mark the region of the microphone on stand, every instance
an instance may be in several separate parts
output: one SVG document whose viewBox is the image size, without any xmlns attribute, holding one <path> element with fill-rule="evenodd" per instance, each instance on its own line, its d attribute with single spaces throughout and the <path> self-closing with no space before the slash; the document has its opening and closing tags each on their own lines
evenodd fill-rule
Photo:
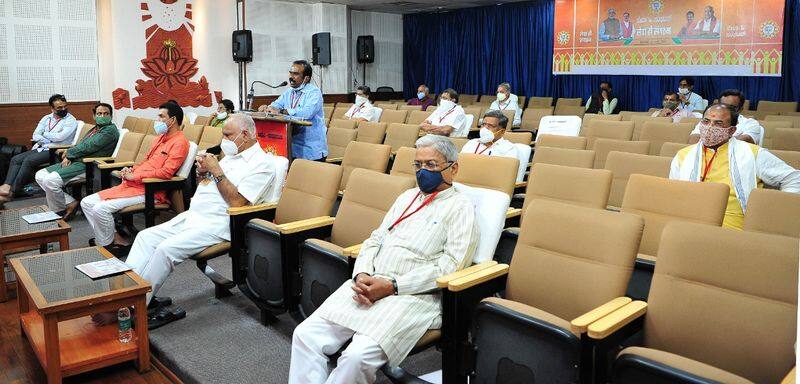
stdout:
<svg viewBox="0 0 800 384">
<path fill-rule="evenodd" d="M 274 89 L 288 85 L 288 81 L 283 81 L 283 82 L 276 86 L 260 81 L 256 80 L 251 83 L 251 86 L 248 93 L 247 98 L 248 105 L 247 106 L 247 110 L 252 111 L 252 104 L 254 96 L 254 85 L 257 83 L 262 84 L 269 87 Z"/>
</svg>

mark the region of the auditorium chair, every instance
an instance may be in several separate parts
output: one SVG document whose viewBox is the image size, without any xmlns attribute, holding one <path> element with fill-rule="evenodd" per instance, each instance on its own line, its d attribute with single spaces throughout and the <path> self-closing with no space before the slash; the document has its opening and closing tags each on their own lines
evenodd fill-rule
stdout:
<svg viewBox="0 0 800 384">
<path fill-rule="evenodd" d="M 455 145 L 458 152 L 460 152 L 464 146 L 469 140 L 469 139 L 461 137 L 448 137 L 449 140 Z"/>
<path fill-rule="evenodd" d="M 651 117 L 653 113 L 645 112 L 626 111 L 622 111 L 618 114 L 621 116 L 621 121 L 632 121 L 630 120 L 634 117 L 632 116 L 638 116 Z"/>
<path fill-rule="evenodd" d="M 416 111 L 421 111 L 421 105 L 400 105 L 395 109 L 399 110 Z"/>
<path fill-rule="evenodd" d="M 552 134 L 570 136 L 580 136 L 582 119 L 578 116 L 543 116 L 540 121 L 538 130 L 537 131 L 537 135 L 544 134 Z"/>
<path fill-rule="evenodd" d="M 800 151 L 800 129 L 794 128 L 777 128 L 774 133 L 772 145 L 771 149 L 791 151 Z"/>
<path fill-rule="evenodd" d="M 587 148 L 593 148 L 594 142 L 596 139 L 601 138 L 630 141 L 631 139 L 634 128 L 634 122 L 618 121 L 614 121 L 592 120 L 585 129 L 581 131 L 581 136 L 585 136 L 587 139 Z"/>
<path fill-rule="evenodd" d="M 432 113 L 436 111 L 438 107 L 435 105 L 430 105 L 426 110 L 426 112 L 428 112 Z"/>
<path fill-rule="evenodd" d="M 526 106 L 526 100 L 527 100 L 526 96 L 524 96 L 518 95 L 518 104 L 521 110 L 525 110 L 524 109 Z"/>
<path fill-rule="evenodd" d="M 740 112 L 750 111 L 749 110 L 750 104 L 750 100 L 745 100 L 745 102 L 744 102 Z M 713 106 L 713 104 L 717 104 L 719 103 L 719 99 L 714 99 L 712 103 Z M 683 122 L 683 118 L 681 121 Z"/>
<path fill-rule="evenodd" d="M 335 107 L 331 116 L 331 121 L 335 119 L 345 119 L 345 114 L 349 111 L 350 107 L 340 107 L 337 102 L 337 106 Z"/>
<path fill-rule="evenodd" d="M 599 340 L 617 335 L 617 328 L 632 326 L 643 335 L 618 353 L 613 364 L 612 383 L 621 384 L 646 383 L 760 383 L 795 382 L 787 373 L 794 375 L 798 285 L 798 240 L 794 238 L 687 223 L 672 222 L 665 228 L 648 302 L 632 302 L 588 326 L 588 338 Z"/>
<path fill-rule="evenodd" d="M 356 141 L 377 144 L 383 143 L 387 128 L 388 124 L 387 123 L 367 122 L 360 122 L 357 132 Z"/>
<path fill-rule="evenodd" d="M 459 96 L 459 100 L 458 104 L 465 106 L 475 104 L 478 100 L 478 95 L 470 94 L 462 94 Z"/>
<path fill-rule="evenodd" d="M 628 292 L 630 297 L 637 299 L 645 299 L 649 289 L 653 268 L 657 261 L 655 256 L 658 252 L 662 231 L 667 223 L 675 221 L 686 221 L 721 227 L 726 209 L 729 195 L 729 186 L 721 183 L 703 183 L 668 179 L 638 174 L 634 174 L 629 177 L 622 202 L 620 211 L 626 213 L 635 213 L 645 218 L 645 226 L 639 250 L 635 271 Z"/>
<path fill-rule="evenodd" d="M 204 126 L 209 124 L 211 120 L 210 116 L 197 116 L 193 124 L 198 125 L 202 125 Z"/>
<path fill-rule="evenodd" d="M 347 147 L 350 143 L 356 139 L 359 130 L 352 129 L 336 128 L 328 128 L 326 136 L 327 136 L 328 155 L 326 161 L 330 163 L 340 163 Z"/>
<path fill-rule="evenodd" d="M 200 142 L 204 128 L 202 125 L 186 124 L 183 129 L 184 135 L 188 141 L 197 144 Z"/>
<path fill-rule="evenodd" d="M 800 169 L 800 151 L 795 151 L 773 150 L 768 151 L 773 154 L 777 157 L 782 160 L 790 166 L 796 169 Z"/>
<path fill-rule="evenodd" d="M 391 146 L 382 144 L 375 144 L 353 141 L 348 144 L 341 162 L 342 174 L 340 182 L 339 191 L 344 191 L 352 171 L 357 168 L 367 169 L 382 173 L 386 172 L 391 152 Z"/>
<path fill-rule="evenodd" d="M 487 105 L 487 106 L 493 103 L 497 98 L 496 94 L 493 94 L 489 95 L 480 95 L 480 98 L 478 99 L 478 103 Z"/>
<path fill-rule="evenodd" d="M 537 200 L 529 205 L 520 229 L 519 243 L 509 264 L 488 265 L 468 275 L 449 281 L 444 296 L 456 303 L 452 307 L 443 306 L 443 318 L 456 315 L 465 331 L 455 335 L 462 352 L 454 364 L 454 376 L 443 363 L 443 374 L 455 382 L 466 383 L 468 372 L 470 382 L 523 383 L 605 383 L 604 359 L 621 341 L 630 336 L 637 322 L 623 329 L 612 338 L 597 342 L 587 337 L 587 328 L 606 315 L 633 301 L 623 295 L 632 270 L 644 221 L 636 215 L 615 213 L 551 201 Z M 471 337 L 466 337 L 466 330 L 470 331 Z"/>
<path fill-rule="evenodd" d="M 323 106 L 323 115 L 327 126 L 327 122 L 328 124 L 332 118 L 333 110 L 334 112 L 334 107 L 332 106 Z"/>
<path fill-rule="evenodd" d="M 520 129 L 534 131 L 538 130 L 541 119 L 545 116 L 551 115 L 553 114 L 553 110 L 552 106 L 547 108 L 529 108 L 524 110 L 521 118 Z"/>
<path fill-rule="evenodd" d="M 374 109 L 374 113 L 370 122 L 379 122 L 380 120 L 380 118 L 383 112 L 383 109 L 381 108 L 375 107 Z"/>
<path fill-rule="evenodd" d="M 536 140 L 536 148 L 549 147 L 569 149 L 582 150 L 586 149 L 587 138 L 585 137 L 570 136 L 538 134 Z"/>
<path fill-rule="evenodd" d="M 768 233 L 797 238 L 800 237 L 800 205 L 800 195 L 777 190 L 757 188 L 750 193 L 744 217 L 743 230 L 748 231 Z"/>
<path fill-rule="evenodd" d="M 331 119 L 330 124 L 327 126 L 330 128 L 345 129 L 356 130 L 358 122 L 356 120 L 337 118 L 333 118 L 335 119 Z"/>
<path fill-rule="evenodd" d="M 517 143 L 522 144 L 529 146 L 532 144 L 533 136 L 532 132 L 512 132 L 509 130 L 504 133 L 503 138 L 513 143 Z"/>
<path fill-rule="evenodd" d="M 400 147 L 397 151 L 394 157 L 391 169 L 389 174 L 393 176 L 400 176 L 410 178 L 416 182 L 416 173 L 413 166 L 413 162 L 415 161 L 416 149 L 413 147 Z"/>
<path fill-rule="evenodd" d="M 379 122 L 386 123 L 390 125 L 396 123 L 404 124 L 408 115 L 409 111 L 405 110 L 385 110 L 382 114 Z"/>
<path fill-rule="evenodd" d="M 85 137 L 89 130 L 93 129 L 96 125 L 92 124 L 87 124 L 78 119 L 77 124 L 76 132 L 71 143 L 64 145 L 57 145 L 51 144 L 47 146 L 49 153 L 49 165 L 53 165 L 62 161 L 61 154 L 65 151 L 75 146 L 79 141 Z"/>
<path fill-rule="evenodd" d="M 558 98 L 555 103 L 556 108 L 566 106 L 583 106 L 583 99 L 581 98 Z"/>
<path fill-rule="evenodd" d="M 391 110 L 397 110 L 400 105 L 396 103 L 376 103 L 375 106 L 383 109 L 384 110 L 390 109 Z"/>
<path fill-rule="evenodd" d="M 410 111 L 406 119 L 405 124 L 411 124 L 418 125 L 422 123 L 426 120 L 431 116 L 432 112 L 428 111 L 414 110 L 415 111 Z"/>
<path fill-rule="evenodd" d="M 592 113 L 585 113 L 582 119 L 582 128 L 587 126 L 590 121 L 594 120 L 617 121 L 622 121 L 622 115 L 616 114 L 609 115 Z"/>
<path fill-rule="evenodd" d="M 520 188 L 526 186 L 526 183 L 524 183 L 526 172 L 530 165 L 532 160 L 532 148 L 530 144 L 514 143 L 517 151 L 517 158 L 519 161 L 518 170 L 515 187 Z"/>
<path fill-rule="evenodd" d="M 648 154 L 653 155 L 659 155 L 663 142 L 684 143 L 688 143 L 689 137 L 691 132 L 694 128 L 693 124 L 678 123 L 650 121 L 645 121 L 642 129 L 637 140 L 646 141 L 650 142 L 649 150 Z"/>
<path fill-rule="evenodd" d="M 499 110 L 508 120 L 507 127 L 508 131 L 510 131 L 514 128 L 518 128 L 520 126 L 515 126 L 513 125 L 515 116 L 516 115 L 516 111 L 512 109 L 507 109 L 503 110 Z M 522 112 L 521 110 L 520 113 Z"/>
<path fill-rule="evenodd" d="M 116 163 L 129 163 L 135 160 L 144 139 L 145 135 L 133 132 L 120 132 L 120 136 L 117 146 L 112 156 L 106 157 L 92 157 L 83 159 L 86 169 L 86 181 L 87 195 L 93 193 L 96 181 L 100 181 L 100 173 L 99 166 Z M 100 182 L 100 189 L 105 189 Z"/>
<path fill-rule="evenodd" d="M 354 103 L 344 102 L 338 102 L 335 104 L 335 108 L 344 108 L 346 112 L 346 110 L 347 110 L 354 105 Z"/>
<path fill-rule="evenodd" d="M 134 158 L 130 161 L 115 161 L 112 163 L 107 162 L 103 164 L 98 161 L 95 161 L 95 177 L 99 175 L 101 189 L 106 189 L 118 184 L 122 181 L 118 176 L 118 171 L 126 167 L 130 167 L 140 163 L 145 160 L 148 153 L 152 147 L 156 137 L 155 135 L 146 135 L 142 140 L 138 150 Z"/>
<path fill-rule="evenodd" d="M 662 145 L 658 155 L 660 156 L 672 158 L 682 149 L 690 145 L 691 144 L 679 143 L 664 142 Z"/>
<path fill-rule="evenodd" d="M 126 129 L 129 131 L 133 131 L 133 130 L 136 125 L 138 118 L 134 116 L 130 115 L 126 116 L 121 127 L 119 128 Z"/>
<path fill-rule="evenodd" d="M 615 151 L 609 153 L 605 162 L 604 169 L 611 171 L 613 176 L 611 186 L 608 202 L 608 208 L 612 210 L 620 210 L 629 178 L 633 174 L 640 174 L 653 176 L 657 177 L 668 178 L 672 159 L 670 158 L 658 156 L 650 156 L 645 154 Z"/>
<path fill-rule="evenodd" d="M 553 106 L 553 97 L 542 97 L 530 96 L 528 103 L 527 108 L 531 108 L 535 107 L 538 108 L 542 107 L 545 108 L 549 108 Z"/>
<path fill-rule="evenodd" d="M 220 145 L 221 141 L 223 137 L 222 127 L 205 126 L 198 145 L 198 151 L 202 150 L 206 150 L 209 148 Z"/>
<path fill-rule="evenodd" d="M 466 153 L 459 153 L 458 158 L 459 169 L 453 181 L 473 187 L 491 189 L 506 193 L 510 198 L 513 194 L 514 189 L 519 166 L 519 160 L 506 157 L 488 156 Z"/>
<path fill-rule="evenodd" d="M 672 118 L 668 117 L 652 117 L 648 115 L 643 115 L 639 116 L 632 116 L 630 119 L 633 123 L 634 128 L 631 136 L 631 140 L 640 140 L 640 136 L 646 122 L 655 122 L 672 123 Z"/>
<path fill-rule="evenodd" d="M 772 148 L 774 138 L 775 130 L 779 128 L 792 128 L 792 122 L 788 121 L 782 121 L 775 120 L 771 121 L 758 121 L 764 129 L 764 135 L 762 139 L 761 146 L 765 148 Z"/>
<path fill-rule="evenodd" d="M 133 132 L 142 134 L 147 135 L 155 134 L 154 127 L 154 121 L 150 119 L 142 118 L 138 118 L 134 127 Z"/>
<path fill-rule="evenodd" d="M 613 151 L 641 154 L 646 155 L 650 146 L 649 141 L 631 141 L 608 139 L 596 139 L 593 149 L 595 153 L 593 166 L 592 167 L 596 169 L 604 169 L 608 154 Z"/>
<path fill-rule="evenodd" d="M 692 118 L 686 117 L 684 119 L 683 117 L 680 121 L 681 124 L 690 124 L 694 127 L 695 126 L 702 120 L 701 118 L 697 118 L 691 117 Z"/>
<path fill-rule="evenodd" d="M 592 168 L 594 164 L 594 159 L 596 155 L 594 150 L 582 150 L 562 148 L 552 147 L 539 147 L 538 144 L 532 160 L 533 164 L 540 163 L 567 166 L 582 168 Z"/>
<path fill-rule="evenodd" d="M 471 124 L 470 129 L 477 128 L 479 119 L 476 117 L 482 116 L 486 108 L 478 105 L 472 105 L 470 106 L 464 106 L 463 108 L 466 115 L 473 115 L 474 117 L 472 125 Z M 430 111 L 431 106 L 427 109 Z"/>
<path fill-rule="evenodd" d="M 585 107 L 578 105 L 579 106 L 563 105 L 556 105 L 553 115 L 577 116 L 582 118 L 585 113 Z"/>
<path fill-rule="evenodd" d="M 392 123 L 388 126 L 385 139 L 384 140 L 384 144 L 392 146 L 392 153 L 396 153 L 401 147 L 414 147 L 417 139 L 419 138 L 420 129 L 419 125 L 396 123 Z"/>
<path fill-rule="evenodd" d="M 800 116 L 778 115 L 767 115 L 765 121 L 788 121 L 792 123 L 792 126 L 789 128 L 800 128 Z"/>
<path fill-rule="evenodd" d="M 798 102 L 778 102 L 762 100 L 758 102 L 757 111 L 760 112 L 777 112 L 774 114 L 783 114 L 789 112 L 793 112 L 797 111 L 798 106 Z"/>
</svg>

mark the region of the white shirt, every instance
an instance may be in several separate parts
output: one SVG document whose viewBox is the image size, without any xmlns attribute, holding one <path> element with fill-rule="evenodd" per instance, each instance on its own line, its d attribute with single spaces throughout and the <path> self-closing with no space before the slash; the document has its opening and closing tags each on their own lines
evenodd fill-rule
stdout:
<svg viewBox="0 0 800 384">
<path fill-rule="evenodd" d="M 753 139 L 755 144 L 760 146 L 764 135 L 764 129 L 757 120 L 745 117 L 746 116 L 739 115 L 734 136 L 738 136 L 742 134 L 746 134 Z M 691 135 L 700 135 L 700 124 L 699 122 L 691 133 Z"/>
<path fill-rule="evenodd" d="M 476 138 L 468 141 L 462 148 L 461 153 L 480 154 L 491 156 L 507 157 L 517 159 L 518 157 L 518 153 L 515 145 L 506 139 L 505 138 L 501 138 L 488 147 L 479 141 L 480 140 Z"/>
<path fill-rule="evenodd" d="M 68 113 L 64 118 L 56 119 L 55 115 L 51 113 L 42 117 L 36 127 L 31 139 L 37 143 L 31 149 L 39 152 L 44 151 L 48 144 L 61 145 L 67 145 L 71 144 L 77 129 L 77 121 L 74 116 Z"/>
<path fill-rule="evenodd" d="M 451 137 L 467 137 L 468 127 L 466 127 L 465 114 L 464 110 L 460 105 L 456 105 L 448 111 L 440 107 L 435 110 L 426 120 L 429 123 L 435 126 L 449 126 L 453 127 L 453 131 L 448 135 Z"/>
<path fill-rule="evenodd" d="M 515 113 L 512 124 L 514 126 L 519 126 L 521 123 L 521 116 L 522 112 L 518 102 L 518 95 L 510 94 L 506 101 L 502 103 L 498 103 L 498 100 L 493 101 L 488 110 L 514 110 Z"/>
<path fill-rule="evenodd" d="M 266 196 L 270 186 L 275 180 L 275 170 L 272 155 L 266 153 L 257 143 L 246 150 L 236 155 L 224 157 L 219 163 L 226 177 L 237 189 L 240 194 L 252 204 L 259 204 Z M 196 229 L 230 240 L 230 219 L 227 211 L 229 207 L 217 187 L 216 182 L 210 179 L 204 179 L 198 182 L 197 189 L 191 201 L 190 208 L 177 216 L 196 224 Z"/>
<path fill-rule="evenodd" d="M 717 19 L 703 19 L 695 28 L 695 30 L 705 32 L 709 32 L 718 34 L 720 32 L 720 28 L 721 22 Z M 711 26 L 713 20 L 716 20 L 716 24 L 712 31 Z"/>
<path fill-rule="evenodd" d="M 702 114 L 698 112 L 693 112 L 687 109 L 681 109 L 679 108 L 676 112 L 668 116 L 662 116 L 661 114 L 663 110 L 659 110 L 654 112 L 651 116 L 654 117 L 672 117 L 673 123 L 678 123 L 684 118 L 702 118 Z"/>
<path fill-rule="evenodd" d="M 367 120 L 365 121 L 373 121 L 374 114 L 377 112 L 374 106 L 368 101 L 361 104 L 355 104 L 345 113 L 345 117 L 349 119 L 357 119 L 362 118 Z"/>
</svg>

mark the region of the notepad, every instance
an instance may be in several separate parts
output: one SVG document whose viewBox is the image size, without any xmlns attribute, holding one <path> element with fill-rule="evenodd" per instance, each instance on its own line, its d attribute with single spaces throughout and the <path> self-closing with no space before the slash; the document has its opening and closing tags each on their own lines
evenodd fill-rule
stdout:
<svg viewBox="0 0 800 384">
<path fill-rule="evenodd" d="M 22 219 L 26 221 L 29 224 L 34 224 L 51 221 L 57 220 L 62 217 L 52 211 L 46 211 L 46 212 L 31 214 L 22 216 Z"/>
<path fill-rule="evenodd" d="M 124 272 L 131 270 L 131 267 L 118 259 L 113 258 L 82 264 L 74 267 L 89 277 L 95 279 Z"/>
</svg>

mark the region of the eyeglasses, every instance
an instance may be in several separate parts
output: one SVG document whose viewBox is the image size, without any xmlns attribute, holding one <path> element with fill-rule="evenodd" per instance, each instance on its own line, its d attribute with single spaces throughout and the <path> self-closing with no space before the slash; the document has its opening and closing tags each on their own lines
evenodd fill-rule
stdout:
<svg viewBox="0 0 800 384">
<path fill-rule="evenodd" d="M 439 171 L 441 166 L 445 164 L 451 164 L 454 162 L 444 162 L 446 163 L 440 165 L 438 162 L 434 161 L 428 161 L 424 162 L 414 161 L 413 164 L 412 164 L 416 172 L 424 168 L 425 169 L 431 171 Z"/>
</svg>

